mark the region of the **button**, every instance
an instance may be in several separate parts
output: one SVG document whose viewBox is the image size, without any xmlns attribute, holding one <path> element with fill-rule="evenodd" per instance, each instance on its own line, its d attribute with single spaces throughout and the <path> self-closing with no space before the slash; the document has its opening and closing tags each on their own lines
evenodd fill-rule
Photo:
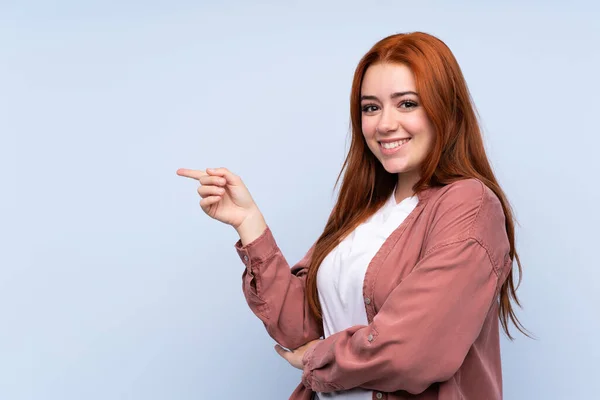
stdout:
<svg viewBox="0 0 600 400">
<path fill-rule="evenodd" d="M 248 256 L 246 255 L 244 255 L 243 260 L 244 258 L 244 262 L 248 262 Z"/>
<path fill-rule="evenodd" d="M 368 298 L 365 298 L 365 302 L 368 306 L 371 302 L 370 298 L 366 297 Z"/>
<path fill-rule="evenodd" d="M 367 338 L 368 341 L 371 342 L 373 341 L 373 335 L 371 334 L 369 334 Z"/>
<path fill-rule="evenodd" d="M 383 398 L 383 394 L 381 392 L 377 392 L 376 394 L 376 398 L 378 399 L 382 399 Z"/>
</svg>

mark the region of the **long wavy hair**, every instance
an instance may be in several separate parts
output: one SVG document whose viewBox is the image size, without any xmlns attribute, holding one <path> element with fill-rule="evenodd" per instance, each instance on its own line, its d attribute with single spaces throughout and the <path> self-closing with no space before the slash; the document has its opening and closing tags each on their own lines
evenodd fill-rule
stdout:
<svg viewBox="0 0 600 400">
<path fill-rule="evenodd" d="M 420 32 L 402 34 L 394 34 L 379 41 L 362 57 L 355 71 L 350 95 L 351 145 L 335 185 L 343 174 L 343 180 L 337 200 L 324 229 L 317 241 L 308 268 L 306 293 L 311 311 L 318 321 L 322 321 L 322 314 L 317 291 L 317 272 L 324 258 L 353 230 L 377 211 L 391 195 L 397 182 L 397 175 L 387 172 L 366 144 L 362 131 L 360 101 L 362 81 L 367 68 L 376 63 L 397 63 L 407 65 L 414 74 L 416 87 L 422 105 L 433 125 L 436 133 L 431 150 L 421 166 L 420 179 L 413 188 L 416 194 L 429 187 L 443 186 L 462 179 L 471 178 L 479 179 L 496 194 L 502 204 L 506 219 L 506 230 L 510 244 L 510 257 L 518 265 L 519 283 L 522 278 L 521 262 L 515 248 L 514 217 L 508 201 L 497 181 L 487 158 L 475 108 L 465 80 L 457 61 L 445 43 L 432 35 Z M 499 292 L 499 318 L 503 329 L 508 337 L 513 340 L 508 327 L 509 320 L 523 333 L 529 337 L 514 311 L 513 302 L 520 306 L 513 277 L 511 271 Z"/>
</svg>

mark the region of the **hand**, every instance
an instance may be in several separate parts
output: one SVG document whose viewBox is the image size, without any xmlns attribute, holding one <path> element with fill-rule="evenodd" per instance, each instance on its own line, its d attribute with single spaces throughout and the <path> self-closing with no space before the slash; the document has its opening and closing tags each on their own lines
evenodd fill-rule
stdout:
<svg viewBox="0 0 600 400">
<path fill-rule="evenodd" d="M 241 178 L 225 168 L 209 169 L 205 171 L 201 170 L 194 170 L 181 168 L 177 170 L 177 175 L 192 178 L 198 180 L 201 185 L 198 187 L 197 191 L 201 198 L 200 205 L 203 211 L 212 218 L 224 223 L 232 226 L 237 229 L 248 217 L 255 215 L 260 214 L 257 206 Z"/>
<path fill-rule="evenodd" d="M 278 344 L 275 347 L 275 349 L 279 355 L 288 361 L 293 367 L 303 370 L 303 365 L 302 360 L 305 352 L 318 343 L 322 339 L 319 339 L 308 342 L 307 344 L 301 346 L 294 350 L 290 351 L 286 350 Z"/>
</svg>

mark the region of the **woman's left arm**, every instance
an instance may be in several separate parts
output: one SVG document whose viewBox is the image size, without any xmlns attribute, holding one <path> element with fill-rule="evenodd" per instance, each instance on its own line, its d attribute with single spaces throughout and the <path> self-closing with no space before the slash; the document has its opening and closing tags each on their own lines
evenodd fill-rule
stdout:
<svg viewBox="0 0 600 400">
<path fill-rule="evenodd" d="M 355 326 L 330 336 L 309 349 L 304 355 L 303 362 L 304 366 L 303 383 L 314 391 L 325 392 L 342 390 L 358 387 L 389 392 L 404 390 L 414 394 L 420 393 L 433 383 L 447 380 L 457 371 L 478 335 L 496 294 L 498 279 L 485 250 L 478 242 L 470 239 L 457 243 L 449 244 L 432 252 L 419 263 L 411 274 L 396 287 L 368 326 Z"/>
<path fill-rule="evenodd" d="M 409 275 L 393 290 L 368 326 L 355 326 L 330 336 L 309 348 L 303 355 L 303 383 L 314 391 L 327 392 L 359 387 L 390 392 L 402 390 L 415 394 L 421 393 L 434 383 L 450 379 L 461 366 L 469 350 L 479 335 L 485 320 L 497 298 L 498 290 L 510 266 L 506 235 L 498 234 L 498 229 L 502 230 L 504 221 L 501 206 L 490 196 L 466 196 L 480 201 L 460 202 L 462 189 L 449 194 L 448 208 L 440 211 L 436 239 Z M 452 235 L 455 226 L 465 224 L 464 235 Z M 473 190 L 473 184 L 466 187 Z"/>
</svg>

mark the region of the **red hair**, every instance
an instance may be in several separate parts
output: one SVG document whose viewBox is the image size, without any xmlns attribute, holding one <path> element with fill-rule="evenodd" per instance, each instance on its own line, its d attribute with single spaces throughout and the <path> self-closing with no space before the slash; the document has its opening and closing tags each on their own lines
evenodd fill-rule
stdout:
<svg viewBox="0 0 600 400">
<path fill-rule="evenodd" d="M 362 134 L 360 101 L 362 80 L 368 67 L 376 63 L 399 63 L 408 66 L 414 74 L 416 87 L 421 103 L 433 125 L 436 133 L 431 150 L 421 166 L 420 181 L 412 188 L 417 193 L 432 186 L 443 186 L 462 179 L 471 178 L 479 179 L 496 194 L 502 204 L 506 219 L 506 230 L 510 244 L 510 257 L 517 262 L 520 282 L 522 275 L 521 263 L 515 248 L 514 220 L 510 205 L 495 177 L 485 152 L 483 141 L 475 110 L 467 85 L 457 61 L 446 44 L 434 36 L 420 32 L 396 34 L 380 40 L 363 57 L 356 68 L 351 89 L 350 106 L 352 138 L 349 151 L 336 182 L 344 175 L 338 198 L 324 229 L 317 241 L 308 269 L 306 294 L 311 311 L 318 320 L 323 321 L 317 290 L 317 271 L 325 257 L 350 233 L 360 224 L 376 212 L 391 195 L 397 182 L 397 174 L 388 173 L 368 147 Z M 513 309 L 513 302 L 520 306 L 511 272 L 499 291 L 499 317 L 503 328 L 509 338 L 513 339 L 507 327 L 510 319 L 519 331 L 526 334 Z"/>
</svg>

